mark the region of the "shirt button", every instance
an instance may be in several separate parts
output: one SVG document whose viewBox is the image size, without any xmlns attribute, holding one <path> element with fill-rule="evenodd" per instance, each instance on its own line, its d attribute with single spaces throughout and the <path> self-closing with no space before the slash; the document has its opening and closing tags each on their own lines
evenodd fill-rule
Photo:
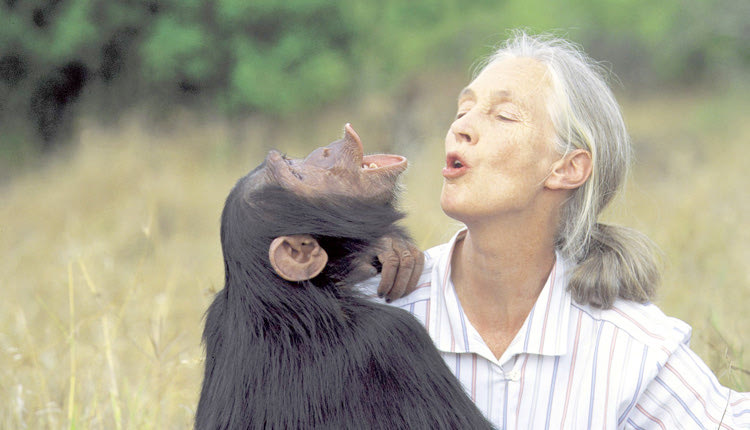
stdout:
<svg viewBox="0 0 750 430">
<path fill-rule="evenodd" d="M 514 369 L 506 374 L 507 379 L 513 381 L 518 381 L 520 378 L 520 373 L 519 371 Z"/>
</svg>

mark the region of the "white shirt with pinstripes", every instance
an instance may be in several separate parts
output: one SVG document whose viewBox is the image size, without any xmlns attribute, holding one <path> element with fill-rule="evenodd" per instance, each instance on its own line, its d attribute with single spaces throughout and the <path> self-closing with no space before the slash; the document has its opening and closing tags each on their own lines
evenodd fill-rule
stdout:
<svg viewBox="0 0 750 430">
<path fill-rule="evenodd" d="M 447 243 L 428 250 L 425 254 L 425 268 L 416 291 L 390 304 L 410 312 L 424 324 L 448 366 L 462 383 L 468 394 L 490 421 L 500 429 L 750 429 L 750 393 L 738 393 L 720 385 L 711 371 L 689 347 L 691 328 L 680 320 L 666 316 L 654 305 L 618 300 L 611 309 L 603 310 L 574 302 L 567 290 L 566 269 L 571 265 L 559 256 L 541 293 L 523 325 L 502 356 L 497 359 L 465 316 L 451 281 L 450 263 L 453 244 L 466 233 L 462 229 Z M 363 284 L 364 290 L 374 296 L 378 282 L 377 278 Z"/>
</svg>

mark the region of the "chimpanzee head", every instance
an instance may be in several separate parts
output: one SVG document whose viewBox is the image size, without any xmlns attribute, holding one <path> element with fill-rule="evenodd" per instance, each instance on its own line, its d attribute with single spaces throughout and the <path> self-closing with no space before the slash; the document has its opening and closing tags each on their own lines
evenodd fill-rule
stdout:
<svg viewBox="0 0 750 430">
<path fill-rule="evenodd" d="M 227 267 L 227 278 L 240 267 L 245 271 L 261 262 L 285 280 L 298 282 L 314 278 L 322 272 L 335 281 L 343 280 L 354 267 L 354 260 L 383 236 L 400 230 L 393 224 L 403 216 L 394 207 L 398 177 L 406 169 L 407 161 L 403 156 L 385 154 L 364 156 L 361 139 L 348 123 L 343 138 L 313 151 L 305 159 L 291 159 L 274 150 L 270 151 L 263 163 L 237 182 L 227 199 L 222 217 L 222 246 Z"/>
<path fill-rule="evenodd" d="M 266 156 L 265 167 L 254 172 L 260 176 L 257 180 L 257 185 L 268 184 L 276 184 L 297 194 L 309 197 L 339 196 L 366 199 L 385 204 L 392 200 L 398 177 L 406 168 L 407 162 L 404 157 L 396 155 L 363 155 L 363 147 L 359 137 L 350 124 L 346 124 L 344 137 L 326 146 L 315 149 L 304 159 L 290 159 L 273 150 Z"/>
</svg>

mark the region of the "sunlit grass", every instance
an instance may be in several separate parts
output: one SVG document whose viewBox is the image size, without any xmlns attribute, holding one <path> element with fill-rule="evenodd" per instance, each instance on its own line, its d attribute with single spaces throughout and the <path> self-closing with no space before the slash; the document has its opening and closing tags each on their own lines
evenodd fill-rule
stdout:
<svg viewBox="0 0 750 430">
<path fill-rule="evenodd" d="M 457 226 L 439 211 L 443 135 L 452 114 L 455 85 L 431 85 L 430 81 L 406 114 L 383 99 L 374 98 L 361 105 L 327 110 L 306 120 L 279 122 L 252 120 L 230 122 L 200 119 L 184 113 L 168 117 L 158 130 L 135 114 L 108 128 L 81 121 L 73 151 L 0 185 L 0 282 L 4 294 L 0 311 L 0 428 L 60 429 L 183 429 L 191 426 L 202 375 L 201 320 L 214 292 L 222 287 L 223 269 L 219 244 L 219 217 L 225 196 L 238 177 L 256 165 L 269 147 L 276 146 L 296 157 L 339 136 L 344 122 L 352 121 L 369 148 L 399 151 L 411 158 L 402 207 L 410 213 L 406 223 L 423 249 L 446 240 Z M 693 346 L 726 385 L 743 390 L 750 389 L 749 341 L 750 257 L 750 202 L 743 177 L 749 157 L 745 153 L 750 132 L 742 113 L 747 110 L 746 96 L 661 96 L 624 103 L 640 158 L 625 195 L 608 213 L 608 219 L 642 229 L 665 251 L 665 276 L 658 303 L 667 312 L 694 326 Z"/>
</svg>

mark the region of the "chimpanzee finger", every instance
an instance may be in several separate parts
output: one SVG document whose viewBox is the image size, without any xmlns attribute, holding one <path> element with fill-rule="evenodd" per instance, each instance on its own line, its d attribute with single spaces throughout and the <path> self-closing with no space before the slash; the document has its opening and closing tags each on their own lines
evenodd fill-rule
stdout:
<svg viewBox="0 0 750 430">
<path fill-rule="evenodd" d="M 381 279 L 378 288 L 378 296 L 383 297 L 390 292 L 397 275 L 399 263 L 399 258 L 393 249 L 393 239 L 386 237 L 380 240 L 382 241 L 379 246 L 383 251 L 377 255 L 377 257 L 381 264 Z"/>
<path fill-rule="evenodd" d="M 423 253 L 417 248 L 410 243 L 408 244 L 409 252 L 415 257 L 415 264 L 410 277 L 406 286 L 404 295 L 408 295 L 412 293 L 416 288 L 424 267 L 425 258 Z"/>
<path fill-rule="evenodd" d="M 363 260 L 362 262 L 356 263 L 354 268 L 352 270 L 347 276 L 347 282 L 354 284 L 364 281 L 371 278 L 376 275 L 377 275 L 378 271 L 376 267 L 372 264 Z"/>
</svg>

